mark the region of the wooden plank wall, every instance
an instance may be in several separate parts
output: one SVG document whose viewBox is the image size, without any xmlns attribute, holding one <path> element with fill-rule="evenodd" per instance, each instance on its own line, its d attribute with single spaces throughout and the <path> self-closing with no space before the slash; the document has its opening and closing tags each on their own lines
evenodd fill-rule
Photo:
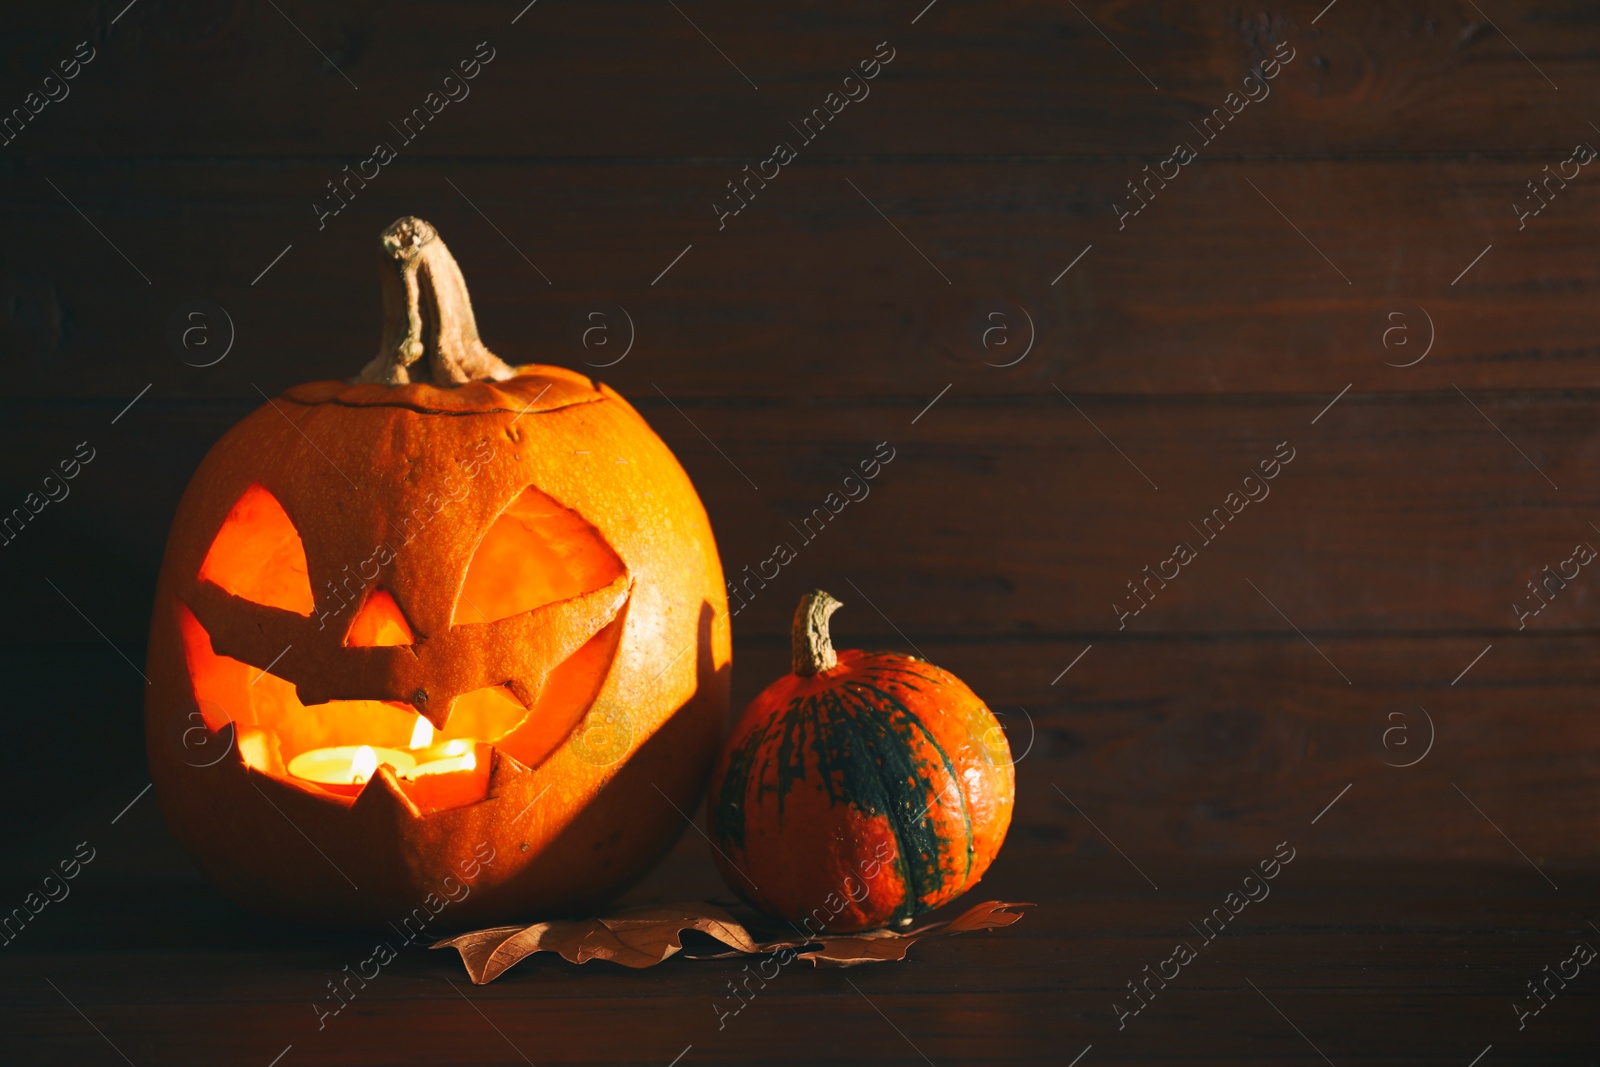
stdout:
<svg viewBox="0 0 1600 1067">
<path fill-rule="evenodd" d="M 1600 13 L 1581 3 L 1362 5 L 1115 2 L 825 5 L 469 3 L 111 3 L 7 12 L 1 106 L 18 105 L 86 41 L 78 77 L 0 149 L 1 511 L 15 505 L 84 440 L 97 458 L 0 556 L 9 721 L 16 741 L 44 754 L 6 788 L 17 797 L 68 774 L 137 780 L 140 681 L 104 639 L 139 662 L 156 565 L 175 501 L 200 455 L 260 394 L 356 370 L 377 343 L 376 233 L 401 213 L 437 223 L 466 270 L 486 340 L 506 359 L 585 366 L 636 402 L 697 481 L 732 573 L 793 542 L 799 556 L 736 617 L 736 697 L 741 703 L 784 668 L 784 627 L 799 592 L 823 584 L 849 604 L 836 623 L 842 644 L 915 648 L 962 675 L 1003 714 L 1021 760 L 1016 846 L 1106 852 L 1108 837 L 1129 853 L 1254 854 L 1341 797 L 1319 826 L 1330 854 L 1517 859 L 1508 841 L 1542 863 L 1592 856 L 1600 808 L 1596 576 L 1585 569 L 1518 628 L 1530 581 L 1600 537 L 1595 244 L 1600 174 L 1569 160 L 1594 143 Z M 793 528 L 883 440 L 895 451 L 871 492 L 803 546 Z M 1294 457 L 1211 544 L 1191 530 L 1281 449 Z M 476 54 L 478 75 L 408 143 L 392 127 Z M 736 216 L 727 187 L 783 141 L 798 153 Z M 382 141 L 399 153 L 334 216 L 328 187 Z M 1197 554 L 1138 614 L 1127 587 L 1186 540 Z M 808 144 L 791 128 L 843 87 L 859 94 Z M 1256 94 L 1209 142 L 1195 128 L 1234 92 Z M 611 348 L 580 343 L 594 310 L 609 314 Z M 843 79 L 863 61 L 893 55 L 865 87 Z M 1156 171 L 1141 212 L 1126 185 Z"/>
</svg>

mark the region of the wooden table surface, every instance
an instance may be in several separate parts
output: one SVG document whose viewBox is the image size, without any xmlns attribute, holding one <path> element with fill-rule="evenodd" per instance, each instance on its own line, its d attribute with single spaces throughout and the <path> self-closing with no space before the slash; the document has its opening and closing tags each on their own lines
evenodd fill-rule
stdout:
<svg viewBox="0 0 1600 1067">
<path fill-rule="evenodd" d="M 146 798 L 111 828 L 104 824 L 115 810 L 82 812 L 71 828 L 100 842 L 68 898 L 50 906 L 0 954 L 0 1063 L 19 1064 L 383 1065 L 722 1064 L 1197 1064 L 1547 1065 L 1597 1063 L 1600 963 L 1587 966 L 1521 1027 L 1514 1006 L 1538 1007 L 1525 985 L 1560 969 L 1579 942 L 1600 948 L 1600 868 L 1553 866 L 1542 875 L 1527 863 L 1330 859 L 1322 846 L 1351 811 L 1302 811 L 1248 861 L 1009 850 L 963 904 L 989 899 L 1034 902 L 1021 921 L 1003 930 L 922 941 L 904 962 L 825 971 L 795 961 L 738 1005 L 727 984 L 743 978 L 743 960 L 675 960 L 638 972 L 598 961 L 578 967 L 547 955 L 523 962 L 488 986 L 472 986 L 454 951 L 406 948 L 337 1015 L 326 1016 L 329 981 L 371 954 L 372 937 L 258 920 L 224 902 L 187 866 Z M 702 838 L 689 832 L 672 857 L 630 896 L 638 902 L 723 896 Z M 1182 942 L 1195 954 L 1140 1012 L 1128 986 L 1164 969 Z M 1272 855 L 1293 856 L 1262 889 L 1244 877 Z M 1195 932 L 1215 908 L 1238 913 L 1210 941 Z M 6 885 L 47 859 L 8 862 Z M 1247 887 L 1256 900 L 1227 899 Z"/>
<path fill-rule="evenodd" d="M 0 810 L 5 810 L 0 909 L 15 907 L 81 840 L 97 859 L 0 953 L 0 1064 L 136 1064 L 841 1063 L 1600 1064 L 1593 967 L 1520 1030 L 1515 1007 L 1600 924 L 1600 580 L 1544 577 L 1600 534 L 1600 173 L 1567 161 L 1600 139 L 1600 18 L 1584 0 L 1295 0 L 1262 7 L 1149 0 L 867 2 L 410 0 L 100 0 L 6 5 L 0 42 L 0 519 L 82 443 L 96 453 L 70 490 L 0 542 Z M 785 629 L 799 593 L 821 585 L 849 603 L 833 622 L 841 646 L 915 650 L 961 676 L 999 713 L 1019 757 L 1012 835 L 979 894 L 1037 904 L 1014 928 L 920 945 L 905 964 L 819 974 L 795 965 L 719 1030 L 733 963 L 677 961 L 645 973 L 540 960 L 476 989 L 448 954 L 409 950 L 321 1032 L 311 1006 L 366 943 L 243 917 L 214 895 L 175 851 L 146 788 L 139 671 L 160 555 L 178 497 L 207 448 L 265 395 L 358 370 L 379 340 L 376 234 L 405 213 L 435 222 L 464 268 L 485 341 L 510 362 L 555 362 L 594 374 L 629 398 L 679 457 L 705 501 L 730 578 L 768 558 L 881 441 L 896 451 L 866 500 L 852 504 L 734 619 L 736 707 L 786 668 Z M 1124 1029 L 1113 1005 L 1283 840 L 1298 859 Z M 471 83 L 332 217 L 329 184 L 371 154 L 463 58 L 493 54 Z M 640 897 L 719 891 L 692 834 Z M 796 159 L 727 219 L 728 185 L 782 140 L 803 141 Z M 1280 449 L 1295 458 L 1217 537 L 1198 527 Z M 894 56 L 814 139 L 796 130 L 861 61 Z M 64 61 L 89 54 L 63 98 L 14 117 Z M 1205 543 L 1177 580 L 1132 591 L 1182 540 Z M 1246 80 L 1280 55 L 1269 91 Z M 1181 141 L 1199 158 L 1163 169 Z"/>
</svg>

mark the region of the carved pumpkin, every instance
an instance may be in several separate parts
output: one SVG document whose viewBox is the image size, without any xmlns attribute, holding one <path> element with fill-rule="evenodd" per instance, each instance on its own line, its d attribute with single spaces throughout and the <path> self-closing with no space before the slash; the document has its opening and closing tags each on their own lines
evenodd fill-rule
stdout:
<svg viewBox="0 0 1600 1067">
<path fill-rule="evenodd" d="M 802 598 L 793 624 L 793 672 L 770 685 L 749 704 L 721 749 L 713 777 L 707 816 L 719 866 L 728 885 L 760 909 L 804 928 L 804 933 L 857 931 L 906 922 L 956 897 L 979 880 L 1000 848 L 1011 819 L 1015 776 L 1003 730 L 982 701 L 958 678 L 914 656 L 832 649 L 827 620 L 840 603 L 819 590 Z"/>
<path fill-rule="evenodd" d="M 447 924 L 548 913 L 595 903 L 638 877 L 673 844 L 698 798 L 724 722 L 730 654 L 722 576 L 707 517 L 685 473 L 641 417 L 613 390 L 563 368 L 505 365 L 480 342 L 460 269 L 428 223 L 403 218 L 384 232 L 386 331 L 380 353 L 353 383 L 326 381 L 294 387 L 232 428 L 206 456 L 178 507 L 158 586 L 148 658 L 147 743 L 157 793 L 175 833 L 209 875 L 240 902 L 270 912 L 323 920 L 383 921 L 425 906 Z"/>
</svg>

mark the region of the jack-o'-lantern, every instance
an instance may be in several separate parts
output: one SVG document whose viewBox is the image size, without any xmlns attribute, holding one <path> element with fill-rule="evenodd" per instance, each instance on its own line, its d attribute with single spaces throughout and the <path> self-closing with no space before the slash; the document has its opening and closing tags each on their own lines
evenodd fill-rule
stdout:
<svg viewBox="0 0 1600 1067">
<path fill-rule="evenodd" d="M 442 924 L 550 914 L 594 905 L 636 879 L 673 844 L 698 800 L 725 718 L 730 647 L 721 570 L 705 511 L 683 469 L 635 410 L 610 388 L 558 367 L 505 365 L 480 342 L 461 272 L 431 225 L 403 218 L 383 232 L 386 328 L 379 354 L 353 382 L 322 381 L 292 388 L 233 427 L 206 456 L 179 505 L 158 584 L 148 661 L 147 743 L 157 794 L 177 837 L 224 891 L 256 909 L 312 919 L 380 922 L 424 908 Z"/>
</svg>

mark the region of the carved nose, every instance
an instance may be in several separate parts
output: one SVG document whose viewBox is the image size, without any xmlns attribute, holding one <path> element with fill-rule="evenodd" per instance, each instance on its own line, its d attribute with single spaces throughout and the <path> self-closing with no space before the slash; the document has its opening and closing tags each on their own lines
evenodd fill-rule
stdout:
<svg viewBox="0 0 1600 1067">
<path fill-rule="evenodd" d="M 453 711 L 457 697 L 455 693 L 447 693 L 440 697 L 433 696 L 425 689 L 419 688 L 410 695 L 409 707 L 417 713 L 431 722 L 434 727 L 441 730 L 445 728 Z"/>
</svg>

